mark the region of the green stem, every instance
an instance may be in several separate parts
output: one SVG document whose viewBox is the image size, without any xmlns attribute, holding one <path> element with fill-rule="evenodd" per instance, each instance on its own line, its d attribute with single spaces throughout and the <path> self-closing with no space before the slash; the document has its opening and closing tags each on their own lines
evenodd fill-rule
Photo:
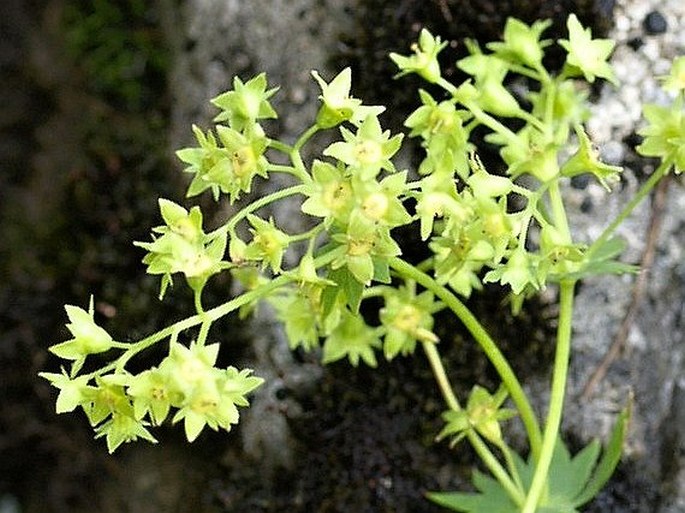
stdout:
<svg viewBox="0 0 685 513">
<path fill-rule="evenodd" d="M 236 225 L 249 214 L 274 202 L 296 194 L 302 194 L 307 188 L 303 185 L 297 185 L 274 192 L 255 201 L 246 206 L 242 209 L 223 226 L 211 234 L 209 236 L 215 236 L 216 232 L 223 230 L 227 230 L 232 234 Z"/>
<path fill-rule="evenodd" d="M 201 325 L 198 337 L 196 343 L 201 346 L 205 345 L 206 341 L 212 322 L 206 319 Z"/>
<path fill-rule="evenodd" d="M 420 271 L 410 264 L 397 257 L 392 257 L 389 261 L 390 266 L 400 274 L 414 280 L 427 289 L 431 291 L 449 307 L 461 321 L 480 346 L 497 371 L 518 410 L 527 433 L 533 458 L 537 460 L 541 445 L 541 430 L 531 405 L 521 385 L 509 364 L 495 343 L 484 328 L 470 311 L 456 296 L 425 273 Z"/>
<path fill-rule="evenodd" d="M 435 344 L 428 342 L 423 342 L 422 346 L 429 362 L 436 381 L 446 403 L 451 410 L 458 411 L 462 409 L 458 400 L 454 393 L 441 361 L 439 353 Z"/>
<path fill-rule="evenodd" d="M 566 240 L 568 244 L 572 244 L 572 239 L 564 205 L 559 186 L 558 180 L 555 179 L 550 182 L 548 191 L 549 193 L 553 217 L 554 217 L 555 226 Z"/>
<path fill-rule="evenodd" d="M 504 468 L 492 453 L 474 429 L 470 429 L 467 434 L 467 438 L 480 458 L 494 476 L 502 486 L 513 501 L 519 506 L 523 505 L 525 498 L 522 489 L 518 488 Z"/>
<path fill-rule="evenodd" d="M 181 332 L 205 322 L 209 328 L 212 323 L 247 304 L 258 300 L 279 288 L 298 279 L 295 274 L 283 274 L 260 286 L 244 293 L 227 302 L 202 313 L 187 318 L 177 322 L 137 342 L 128 345 L 126 352 L 119 357 L 116 361 L 88 375 L 89 379 L 93 377 L 105 374 L 112 370 L 122 372 L 127 362 L 137 354 L 170 336 L 175 337 Z M 316 268 L 327 265 L 340 255 L 339 251 L 332 250 L 316 258 L 314 262 Z"/>
<path fill-rule="evenodd" d="M 299 234 L 291 235 L 288 242 L 292 243 L 304 240 L 315 240 L 321 232 L 322 233 L 325 229 L 324 223 L 320 223 L 322 224 L 317 225 L 311 229 L 305 232 Z"/>
<path fill-rule="evenodd" d="M 300 173 L 292 166 L 285 165 L 279 164 L 274 164 L 270 163 L 267 169 L 268 172 L 277 172 L 294 175 L 295 176 L 300 177 Z"/>
<path fill-rule="evenodd" d="M 196 311 L 196 313 L 200 314 L 204 313 L 204 309 L 202 305 L 201 294 L 202 296 L 202 288 L 198 289 L 196 289 L 192 292 L 194 292 L 194 304 Z"/>
<path fill-rule="evenodd" d="M 281 152 L 287 155 L 289 155 L 292 150 L 292 147 L 280 141 L 276 140 L 270 140 L 269 143 L 269 147 Z"/>
<path fill-rule="evenodd" d="M 508 445 L 503 441 L 498 446 L 503 453 L 508 470 L 514 481 L 515 486 L 520 490 L 524 490 L 524 487 L 514 460 L 512 452 Z M 518 505 L 522 505 L 524 501 L 522 500 Z"/>
<path fill-rule="evenodd" d="M 520 143 L 518 136 L 511 130 L 504 125 L 495 118 L 485 112 L 472 101 L 468 101 L 463 103 L 466 108 L 471 111 L 475 118 L 479 120 L 483 124 L 495 132 L 503 136 L 511 142 L 515 144 Z"/>
<path fill-rule="evenodd" d="M 467 437 L 472 446 L 483 462 L 493 475 L 500 483 L 514 501 L 519 505 L 523 504 L 524 498 L 522 488 L 518 487 L 474 429 L 469 429 L 467 433 Z M 423 342 L 422 346 L 429 362 L 437 383 L 445 401 L 450 409 L 454 411 L 459 411 L 462 409 L 450 383 L 443 365 L 441 361 L 439 353 L 435 344 L 428 342 Z"/>
<path fill-rule="evenodd" d="M 656 185 L 669 171 L 673 163 L 672 157 L 663 161 L 657 169 L 651 174 L 649 178 L 641 187 L 636 194 L 609 226 L 607 226 L 599 237 L 595 240 L 586 253 L 586 259 L 590 259 L 594 252 L 602 246 L 613 234 L 618 227 L 632 212 L 637 205 L 645 199 Z"/>
<path fill-rule="evenodd" d="M 535 513 L 547 481 L 549 469 L 558 435 L 562 417 L 568 370 L 571 341 L 571 334 L 575 280 L 560 282 L 560 309 L 557 333 L 557 342 L 555 359 L 553 371 L 549 408 L 544 431 L 541 451 L 537 462 L 533 479 L 524 504 L 521 513 Z"/>
<path fill-rule="evenodd" d="M 312 125 L 300 136 L 295 144 L 292 149 L 291 154 L 296 152 L 299 156 L 299 151 L 313 135 L 315 135 L 321 128 L 317 125 Z"/>
</svg>

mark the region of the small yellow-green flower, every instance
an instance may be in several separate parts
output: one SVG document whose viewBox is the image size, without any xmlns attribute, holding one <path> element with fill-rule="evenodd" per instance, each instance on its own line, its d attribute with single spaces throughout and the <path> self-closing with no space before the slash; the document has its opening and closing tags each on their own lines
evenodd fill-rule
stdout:
<svg viewBox="0 0 685 513">
<path fill-rule="evenodd" d="M 435 37 L 425 28 L 421 30 L 418 43 L 414 43 L 410 49 L 415 53 L 410 56 L 403 56 L 396 53 L 391 53 L 390 57 L 401 70 L 397 77 L 411 73 L 416 73 L 429 82 L 434 83 L 438 82 L 441 78 L 440 66 L 437 57 L 440 51 L 446 47 L 448 43 L 441 41 L 440 37 Z"/>
<path fill-rule="evenodd" d="M 230 127 L 236 130 L 241 131 L 259 119 L 267 119 L 276 118 L 277 114 L 272 107 L 268 100 L 279 88 L 274 88 L 267 90 L 267 81 L 265 73 L 262 73 L 244 83 L 239 77 L 234 77 L 233 89 L 212 99 L 211 102 L 223 111 L 215 117 L 214 121 L 219 122 L 228 121 Z"/>
<path fill-rule="evenodd" d="M 567 21 L 569 40 L 558 40 L 559 44 L 567 50 L 567 64 L 579 69 L 586 79 L 592 83 L 596 77 L 603 78 L 616 85 L 617 83 L 613 70 L 607 61 L 615 46 L 615 41 L 608 39 L 592 39 L 591 29 L 583 27 L 575 15 L 571 14 Z"/>
<path fill-rule="evenodd" d="M 383 131 L 377 116 L 368 116 L 361 124 L 355 134 L 342 126 L 341 131 L 344 141 L 337 141 L 324 150 L 324 155 L 333 157 L 347 165 L 353 173 L 357 173 L 362 180 L 374 178 L 382 169 L 391 172 L 395 172 L 395 168 L 390 159 L 400 148 L 403 135 L 398 134 L 390 138 L 390 131 Z"/>
<path fill-rule="evenodd" d="M 91 296 L 90 306 L 88 311 L 83 310 L 82 308 L 66 304 L 65 308 L 70 322 L 67 327 L 74 337 L 71 340 L 51 346 L 49 350 L 53 353 L 61 358 L 71 360 L 78 360 L 92 354 L 96 354 L 109 350 L 113 344 L 113 339 L 106 331 L 95 323 L 94 316 L 93 300 Z"/>
<path fill-rule="evenodd" d="M 663 86 L 665 90 L 677 93 L 685 91 L 685 56 L 680 56 L 674 60 L 669 74 L 664 77 L 660 77 L 664 80 Z"/>
<path fill-rule="evenodd" d="M 637 132 L 645 137 L 644 141 L 637 147 L 637 151 L 644 156 L 658 157 L 663 160 L 672 159 L 674 164 L 675 172 L 679 173 L 685 170 L 685 116 L 683 110 L 683 98 L 680 94 L 671 106 L 661 106 L 653 104 L 645 105 L 643 111 L 649 123 L 646 127 Z"/>
<path fill-rule="evenodd" d="M 261 261 L 263 266 L 270 266 L 273 271 L 277 273 L 281 272 L 281 265 L 284 253 L 290 241 L 290 237 L 275 226 L 273 219 L 266 221 L 254 215 L 249 215 L 247 218 L 252 226 L 251 233 L 254 235 L 252 240 L 245 249 L 245 259 L 255 261 Z"/>
<path fill-rule="evenodd" d="M 322 90 L 321 100 L 322 105 L 317 114 L 316 122 L 318 126 L 325 129 L 336 126 L 347 120 L 357 125 L 370 115 L 377 116 L 386 109 L 382 106 L 363 106 L 362 101 L 350 96 L 351 82 L 351 71 L 349 67 L 344 69 L 328 84 L 323 80 L 317 71 L 312 71 L 312 75 L 319 84 Z"/>
</svg>

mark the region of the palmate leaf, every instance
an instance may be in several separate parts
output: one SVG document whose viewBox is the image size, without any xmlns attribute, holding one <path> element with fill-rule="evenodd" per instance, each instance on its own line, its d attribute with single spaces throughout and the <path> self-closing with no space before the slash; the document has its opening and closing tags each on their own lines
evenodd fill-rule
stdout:
<svg viewBox="0 0 685 513">
<path fill-rule="evenodd" d="M 638 266 L 618 261 L 616 258 L 624 251 L 626 244 L 622 238 L 618 237 L 614 237 L 606 241 L 593 252 L 589 260 L 583 263 L 582 267 L 576 272 L 563 276 L 567 278 L 581 279 L 589 276 L 607 274 L 618 274 L 635 273 L 639 271 Z"/>
<path fill-rule="evenodd" d="M 600 444 L 595 440 L 572 457 L 561 439 L 557 440 L 549 470 L 547 492 L 535 513 L 578 513 L 580 507 L 594 498 L 610 478 L 619 462 L 631 412 L 631 402 L 619 415 L 609 441 L 599 462 Z M 472 477 L 477 493 L 445 492 L 431 492 L 426 495 L 430 500 L 453 511 L 465 513 L 517 513 L 521 510 L 512 500 L 498 481 L 476 470 Z M 524 488 L 529 490 L 535 470 L 535 465 L 533 461 L 524 462 L 518 455 L 514 455 L 515 463 Z"/>
</svg>

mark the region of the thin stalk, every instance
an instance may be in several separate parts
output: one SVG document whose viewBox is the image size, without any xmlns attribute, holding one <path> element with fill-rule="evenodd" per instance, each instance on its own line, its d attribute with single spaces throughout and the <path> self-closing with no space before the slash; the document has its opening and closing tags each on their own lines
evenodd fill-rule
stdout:
<svg viewBox="0 0 685 513">
<path fill-rule="evenodd" d="M 281 274 L 269 282 L 254 289 L 246 292 L 225 303 L 199 314 L 187 318 L 177 322 L 137 342 L 128 345 L 126 352 L 119 357 L 116 361 L 88 375 L 89 379 L 106 373 L 112 370 L 122 372 L 127 362 L 137 354 L 170 336 L 175 337 L 181 332 L 203 323 L 210 324 L 249 303 L 260 299 L 275 290 L 291 282 L 297 281 L 298 277 L 294 274 Z M 315 263 L 316 268 L 324 266 L 328 264 L 340 255 L 340 251 L 332 250 L 316 258 Z"/>
<path fill-rule="evenodd" d="M 249 214 L 274 202 L 296 194 L 302 194 L 305 190 L 305 185 L 298 185 L 277 191 L 261 198 L 251 203 L 242 209 L 223 226 L 215 231 L 227 230 L 232 234 L 236 225 Z M 213 232 L 211 236 L 216 235 Z"/>
<path fill-rule="evenodd" d="M 472 313 L 457 297 L 444 287 L 438 284 L 433 278 L 399 258 L 394 257 L 389 260 L 390 266 L 402 276 L 410 278 L 432 292 L 444 302 L 446 306 L 452 310 L 475 339 L 497 371 L 518 410 L 529 440 L 531 452 L 536 461 L 540 451 L 542 434 L 538 421 L 530 403 L 521 385 L 506 359 L 487 332 Z"/>
<path fill-rule="evenodd" d="M 291 153 L 298 153 L 299 155 L 299 150 L 305 145 L 308 140 L 320 130 L 320 127 L 317 125 L 313 125 L 307 129 L 298 139 L 295 144 L 292 148 Z"/>
<path fill-rule="evenodd" d="M 540 455 L 537 461 L 534 476 L 524 504 L 521 513 L 535 513 L 543 491 L 546 485 L 550 466 L 561 423 L 567 379 L 570 352 L 572 320 L 575 280 L 560 282 L 560 308 L 558 329 L 549 408 L 544 431 Z"/>
<path fill-rule="evenodd" d="M 548 191 L 550 198 L 552 213 L 554 218 L 555 226 L 566 240 L 568 244 L 572 244 L 572 239 L 565 209 L 559 186 L 558 180 L 552 180 L 549 186 Z"/>
<path fill-rule="evenodd" d="M 293 235 L 290 236 L 290 243 L 292 243 L 304 240 L 316 240 L 319 234 L 325 230 L 325 226 L 322 222 L 321 224 L 317 225 L 308 231 Z"/>
<path fill-rule="evenodd" d="M 201 325 L 198 337 L 196 343 L 201 346 L 204 346 L 212 323 L 211 321 L 205 320 Z"/>
<path fill-rule="evenodd" d="M 422 346 L 426 355 L 439 388 L 447 405 L 451 410 L 458 411 L 462 409 L 450 383 L 443 365 L 441 361 L 439 353 L 435 344 L 428 342 L 423 342 Z"/>
<path fill-rule="evenodd" d="M 291 146 L 287 144 L 277 140 L 270 140 L 269 143 L 269 148 L 271 148 L 277 151 L 279 151 L 287 155 L 289 155 L 292 150 Z"/>
<path fill-rule="evenodd" d="M 512 477 L 514 481 L 515 486 L 520 490 L 524 490 L 524 487 L 514 460 L 513 455 L 511 450 L 503 440 L 499 447 L 503 454 L 509 473 Z M 523 501 L 519 504 L 522 505 Z"/>
<path fill-rule="evenodd" d="M 655 186 L 669 171 L 673 163 L 672 157 L 663 161 L 657 169 L 653 172 L 645 183 L 641 187 L 636 194 L 609 226 L 607 226 L 599 237 L 595 240 L 586 253 L 586 258 L 589 259 L 597 249 L 599 249 L 611 236 L 622 222 L 631 214 L 635 207 L 647 197 Z"/>
<path fill-rule="evenodd" d="M 202 296 L 202 290 L 201 288 L 199 289 L 195 289 L 194 292 L 194 304 L 196 311 L 196 313 L 200 314 L 204 313 L 204 309 L 202 305 L 201 294 Z"/>
<path fill-rule="evenodd" d="M 462 103 L 466 108 L 471 111 L 475 118 L 495 132 L 503 136 L 511 142 L 515 144 L 519 143 L 518 136 L 512 131 L 495 118 L 488 114 L 474 103 L 470 101 Z"/>
<path fill-rule="evenodd" d="M 502 486 L 510 497 L 519 507 L 523 505 L 525 500 L 525 496 L 521 488 L 518 488 L 514 482 L 480 437 L 472 428 L 467 432 L 467 438 L 480 458 L 494 476 Z"/>
</svg>

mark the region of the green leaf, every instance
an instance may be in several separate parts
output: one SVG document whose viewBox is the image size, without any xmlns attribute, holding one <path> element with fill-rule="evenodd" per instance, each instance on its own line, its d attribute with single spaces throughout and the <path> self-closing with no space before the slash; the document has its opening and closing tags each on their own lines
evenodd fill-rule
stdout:
<svg viewBox="0 0 685 513">
<path fill-rule="evenodd" d="M 574 498 L 574 505 L 578 507 L 588 502 L 596 496 L 610 478 L 619 462 L 632 410 L 632 397 L 630 397 L 628 404 L 620 413 L 616 422 L 609 441 L 605 449 L 602 457 L 582 492 Z"/>
<path fill-rule="evenodd" d="M 426 496 L 434 502 L 452 510 L 467 513 L 518 513 L 519 509 L 508 496 L 506 492 L 496 480 L 477 471 L 474 471 L 472 478 L 474 485 L 481 493 L 470 493 L 448 492 L 443 493 L 429 492 Z"/>
<path fill-rule="evenodd" d="M 331 270 L 327 278 L 334 282 L 339 286 L 326 288 L 324 292 L 327 299 L 327 306 L 333 306 L 338 294 L 342 294 L 346 303 L 350 308 L 353 313 L 358 313 L 361 302 L 364 285 L 357 280 L 347 267 L 342 267 L 338 269 Z"/>
<path fill-rule="evenodd" d="M 624 240 L 619 237 L 614 237 L 606 241 L 591 254 L 591 258 L 584 263 L 577 272 L 569 273 L 565 277 L 576 279 L 581 279 L 590 276 L 604 274 L 618 274 L 635 273 L 639 271 L 639 266 L 618 261 L 613 259 L 622 253 L 626 245 Z"/>
<path fill-rule="evenodd" d="M 613 472 L 619 460 L 630 411 L 630 404 L 620 415 L 610 441 L 599 464 L 595 467 L 600 449 L 599 443 L 594 441 L 572 457 L 561 439 L 557 440 L 547 478 L 548 482 L 548 490 L 538 506 L 535 513 L 577 513 L 579 507 L 588 502 L 600 491 Z M 519 509 L 513 502 L 500 483 L 488 475 L 475 471 L 472 477 L 473 486 L 479 493 L 427 493 L 429 499 L 452 510 L 467 513 L 518 513 Z M 530 487 L 535 471 L 535 463 L 531 458 L 526 463 L 514 453 L 514 461 L 525 490 Z"/>
</svg>

